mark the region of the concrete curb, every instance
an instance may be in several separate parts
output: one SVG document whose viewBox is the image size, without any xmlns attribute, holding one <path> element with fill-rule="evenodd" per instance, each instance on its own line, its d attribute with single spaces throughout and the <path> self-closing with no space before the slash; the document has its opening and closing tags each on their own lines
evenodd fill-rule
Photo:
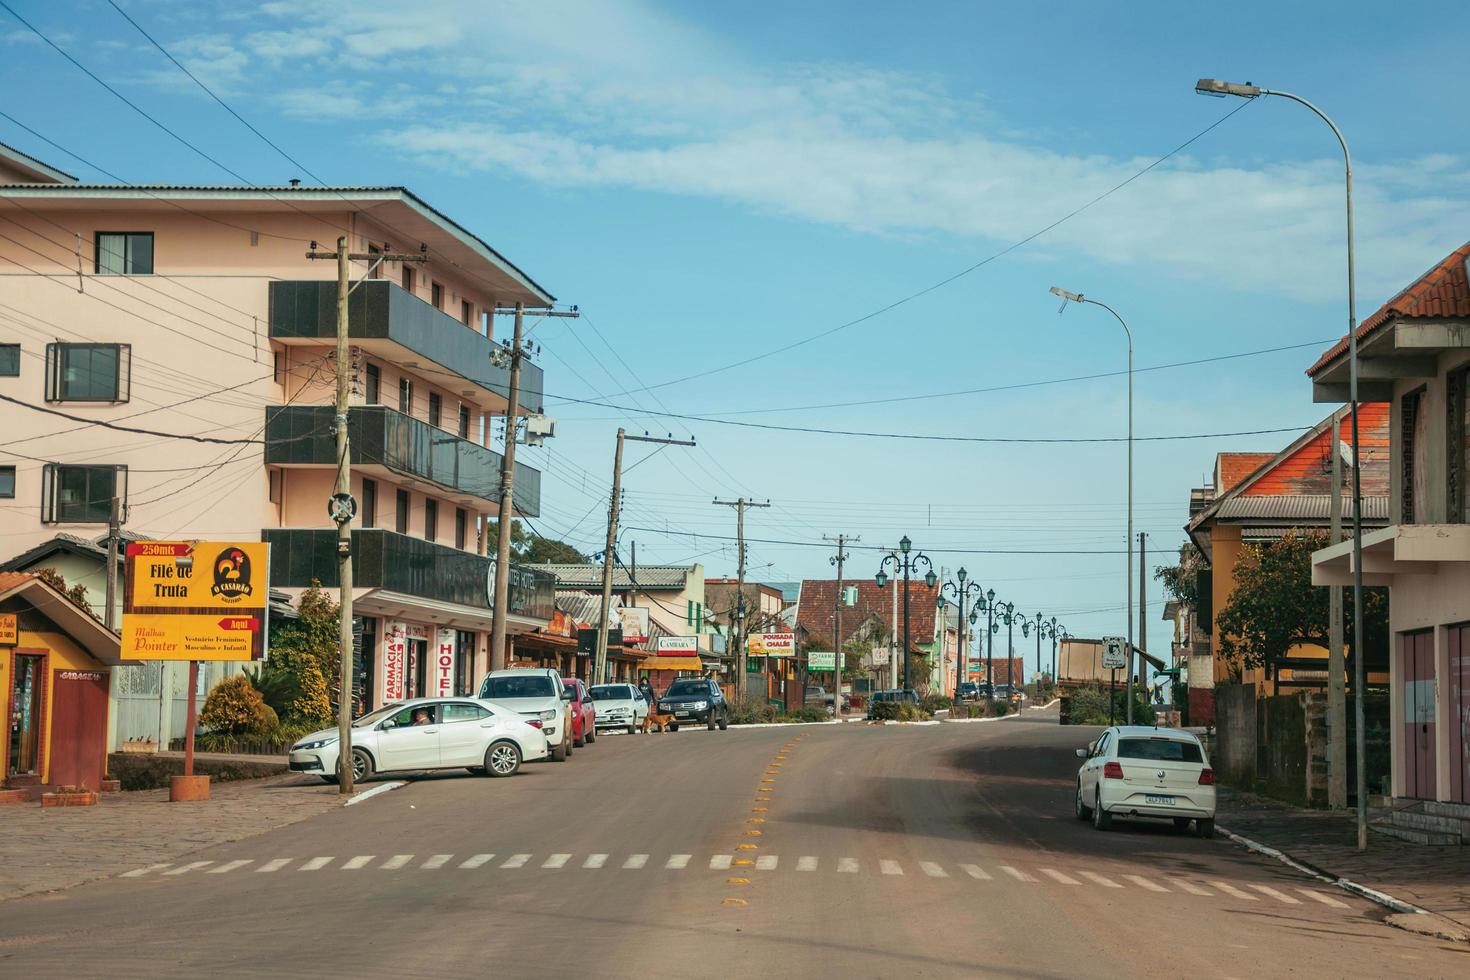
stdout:
<svg viewBox="0 0 1470 980">
<path fill-rule="evenodd" d="M 1454 942 L 1470 942 L 1470 933 L 1451 920 L 1388 894 L 1315 867 L 1280 850 L 1235 833 L 1217 824 L 1215 832 L 1248 849 L 1271 858 L 1315 879 L 1332 885 L 1389 909 L 1398 914 L 1387 919 L 1390 924 L 1408 931 Z"/>
<path fill-rule="evenodd" d="M 351 797 L 343 802 L 342 806 L 350 806 L 364 801 L 378 795 L 386 793 L 406 785 L 405 781 L 394 781 L 379 785 Z"/>
</svg>

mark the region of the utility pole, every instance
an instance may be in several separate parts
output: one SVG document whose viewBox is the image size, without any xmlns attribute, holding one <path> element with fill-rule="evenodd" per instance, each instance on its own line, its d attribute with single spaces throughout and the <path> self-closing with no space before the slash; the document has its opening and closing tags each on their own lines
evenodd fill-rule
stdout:
<svg viewBox="0 0 1470 980">
<path fill-rule="evenodd" d="M 722 501 L 715 498 L 713 505 L 736 507 L 737 515 L 738 579 L 736 615 L 738 628 L 736 658 L 736 687 L 743 701 L 746 691 L 745 672 L 746 668 L 745 597 L 744 593 L 746 558 L 746 552 L 743 533 L 745 510 L 749 507 L 771 507 L 770 502 L 758 503 L 739 496 L 736 501 Z"/>
<path fill-rule="evenodd" d="M 1344 809 L 1347 805 L 1347 732 L 1343 619 L 1344 615 L 1343 590 L 1341 586 L 1329 586 L 1329 651 L 1328 680 L 1328 803 L 1330 809 Z M 1331 450 L 1330 541 L 1334 545 L 1342 540 L 1342 456 L 1340 438 L 1341 413 L 1337 412 L 1332 417 Z"/>
<path fill-rule="evenodd" d="M 613 569 L 615 560 L 616 538 L 620 508 L 622 464 L 624 445 L 626 441 L 671 445 L 695 446 L 693 439 L 686 441 L 642 435 L 627 435 L 625 429 L 620 427 L 617 432 L 614 467 L 604 559 L 598 631 L 591 683 L 598 684 L 607 682 L 606 669 L 608 650 L 609 619 Z"/>
<path fill-rule="evenodd" d="M 836 566 L 837 574 L 834 616 L 834 718 L 842 720 L 842 678 L 844 653 L 842 645 L 843 632 L 841 627 L 844 589 L 843 579 L 844 563 L 848 556 L 844 549 L 845 544 L 861 540 L 860 537 L 852 537 L 840 533 L 836 536 L 837 552 L 829 561 Z M 824 540 L 833 540 L 830 536 L 824 536 Z"/>
<path fill-rule="evenodd" d="M 351 523 L 358 509 L 351 493 L 349 424 L 351 361 L 349 341 L 349 298 L 353 288 L 350 284 L 350 262 L 355 259 L 373 262 L 369 276 L 382 261 L 426 262 L 425 255 L 354 254 L 349 252 L 347 236 L 338 236 L 335 252 L 318 252 L 314 241 L 306 257 L 310 260 L 331 259 L 337 262 L 337 288 L 335 347 L 335 442 L 337 465 L 334 492 L 329 501 L 329 513 L 337 527 L 337 547 L 340 615 L 339 630 L 338 781 L 340 795 L 350 795 L 353 791 L 353 760 L 351 739 L 353 670 L 353 580 Z M 190 678 L 191 704 L 197 681 L 197 662 L 191 662 Z"/>
<path fill-rule="evenodd" d="M 501 465 L 499 501 L 497 520 L 498 533 L 492 608 L 492 625 L 489 656 L 491 671 L 504 669 L 507 658 L 507 620 L 510 550 L 514 518 L 513 491 L 519 408 L 521 364 L 528 354 L 523 335 L 524 304 L 518 301 L 513 308 L 495 309 L 495 313 L 514 315 L 513 341 L 509 351 L 509 382 L 505 420 L 505 442 Z M 574 309 L 569 311 L 537 311 L 541 316 L 577 317 L 579 313 Z"/>
<path fill-rule="evenodd" d="M 1141 531 L 1138 533 L 1139 555 L 1139 601 L 1138 624 L 1139 646 L 1138 668 L 1139 675 L 1146 675 L 1148 662 L 1143 655 L 1146 651 L 1147 643 L 1146 602 L 1146 533 Z M 1129 696 L 1129 720 L 1131 724 L 1133 708 L 1132 704 L 1133 692 L 1130 685 Z M 1145 698 L 1147 698 L 1148 687 L 1146 680 L 1142 685 Z"/>
<path fill-rule="evenodd" d="M 116 619 L 115 612 L 118 548 L 121 520 L 121 504 L 119 496 L 112 496 L 110 503 L 107 548 L 107 570 L 104 624 L 110 630 L 116 630 Z"/>
</svg>

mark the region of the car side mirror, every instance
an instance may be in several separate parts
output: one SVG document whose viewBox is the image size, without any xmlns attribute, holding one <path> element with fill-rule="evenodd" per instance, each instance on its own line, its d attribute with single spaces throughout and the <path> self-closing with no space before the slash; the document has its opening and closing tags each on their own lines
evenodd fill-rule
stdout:
<svg viewBox="0 0 1470 980">
<path fill-rule="evenodd" d="M 386 731 L 397 727 L 397 723 L 394 719 L 390 718 L 383 721 L 379 726 L 379 730 Z"/>
<path fill-rule="evenodd" d="M 1089 754 L 1087 749 L 1082 748 L 1078 748 L 1074 751 L 1077 758 L 1084 759 L 1088 758 Z"/>
<path fill-rule="evenodd" d="M 564 689 L 562 693 L 561 699 L 565 701 L 572 701 L 574 696 L 572 691 L 568 689 Z"/>
</svg>

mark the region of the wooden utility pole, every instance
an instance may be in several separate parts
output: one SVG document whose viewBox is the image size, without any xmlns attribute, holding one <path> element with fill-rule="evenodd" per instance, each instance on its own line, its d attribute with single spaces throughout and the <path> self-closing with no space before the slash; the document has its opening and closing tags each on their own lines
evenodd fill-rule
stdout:
<svg viewBox="0 0 1470 980">
<path fill-rule="evenodd" d="M 620 509 L 622 462 L 625 441 L 670 445 L 695 446 L 694 440 L 676 440 L 671 437 L 661 438 L 644 435 L 627 435 L 624 429 L 620 427 L 617 432 L 614 467 L 607 532 L 605 546 L 597 641 L 591 683 L 598 684 L 607 682 L 607 664 L 610 605 L 614 562 L 616 558 L 616 538 Z"/>
<path fill-rule="evenodd" d="M 745 580 L 746 554 L 743 532 L 745 510 L 749 507 L 770 507 L 769 501 L 757 503 L 740 496 L 736 501 L 713 500 L 714 505 L 735 507 L 737 514 L 738 581 L 736 612 L 737 630 L 736 669 L 736 689 L 743 699 L 746 692 L 746 681 L 745 676 L 747 660 L 745 627 L 746 611 L 744 588 Z"/>
<path fill-rule="evenodd" d="M 1329 586 L 1329 639 L 1327 719 L 1328 723 L 1328 804 L 1330 809 L 1344 809 L 1347 805 L 1347 731 L 1344 642 L 1344 599 L 1342 586 Z M 1330 541 L 1334 545 L 1342 541 L 1342 455 L 1340 437 L 1341 412 L 1332 416 L 1331 448 Z"/>
<path fill-rule="evenodd" d="M 837 574 L 834 616 L 834 718 L 841 720 L 843 703 L 842 699 L 843 645 L 842 617 L 844 581 L 844 564 L 847 557 L 844 548 L 845 544 L 861 540 L 860 537 L 850 537 L 840 533 L 836 536 L 837 552 L 829 561 L 836 566 Z M 833 539 L 824 535 L 825 540 Z"/>
<path fill-rule="evenodd" d="M 347 236 L 339 236 L 335 252 L 318 252 L 315 241 L 306 256 L 310 260 L 331 259 L 337 262 L 337 284 L 335 365 L 336 379 L 334 424 L 337 465 L 334 492 L 329 501 L 329 513 L 336 524 L 340 614 L 339 633 L 338 782 L 341 795 L 353 793 L 353 774 L 351 737 L 353 673 L 353 580 L 351 523 L 358 509 L 351 494 L 349 425 L 351 358 L 349 342 L 349 297 L 353 288 L 350 284 L 350 262 L 357 259 L 372 262 L 368 276 L 384 261 L 426 262 L 425 255 L 354 254 L 349 252 Z M 190 685 L 191 694 L 197 684 L 197 662 L 191 662 Z M 191 730 L 194 723 L 192 716 L 189 721 Z"/>
<path fill-rule="evenodd" d="M 110 630 L 116 630 L 117 626 L 115 613 L 118 548 L 121 520 L 121 504 L 119 496 L 112 496 L 110 503 L 107 546 L 107 570 L 104 624 Z"/>
</svg>

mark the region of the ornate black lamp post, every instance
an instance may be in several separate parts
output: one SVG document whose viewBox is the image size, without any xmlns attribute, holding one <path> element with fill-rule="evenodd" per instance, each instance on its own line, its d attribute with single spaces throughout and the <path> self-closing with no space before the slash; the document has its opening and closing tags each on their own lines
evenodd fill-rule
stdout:
<svg viewBox="0 0 1470 980">
<path fill-rule="evenodd" d="M 957 573 L 957 582 L 946 582 L 936 600 L 941 617 L 947 605 L 946 593 L 954 596 L 958 604 L 958 630 L 959 634 L 958 651 L 959 659 L 956 674 L 955 699 L 959 700 L 959 687 L 963 683 L 968 659 L 966 605 L 971 596 L 982 596 L 983 590 L 979 583 L 974 581 L 967 582 L 967 572 L 962 566 Z M 970 614 L 970 622 L 974 621 L 974 613 Z"/>
<path fill-rule="evenodd" d="M 930 559 L 921 553 L 911 553 L 911 541 L 906 535 L 899 541 L 899 553 L 887 555 L 880 562 L 880 568 L 875 578 L 878 588 L 885 588 L 889 578 L 884 569 L 885 564 L 893 563 L 895 573 L 903 572 L 903 689 L 906 693 L 911 690 L 909 678 L 910 641 L 909 588 L 911 576 L 922 565 L 927 570 L 923 579 L 928 587 L 933 588 L 938 580 Z"/>
</svg>

